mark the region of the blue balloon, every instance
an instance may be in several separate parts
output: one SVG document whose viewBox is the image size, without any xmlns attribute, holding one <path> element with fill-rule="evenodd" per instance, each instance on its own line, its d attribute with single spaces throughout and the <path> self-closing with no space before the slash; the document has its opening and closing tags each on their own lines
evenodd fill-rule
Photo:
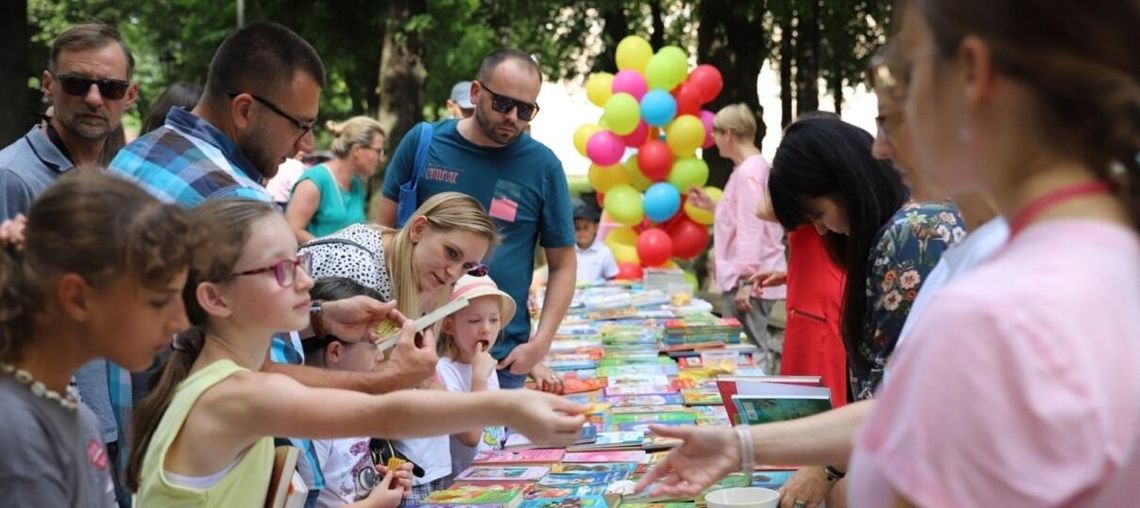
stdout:
<svg viewBox="0 0 1140 508">
<path fill-rule="evenodd" d="M 658 127 L 663 126 L 668 123 L 675 117 L 677 106 L 675 98 L 668 92 L 661 90 L 652 90 L 643 96 L 640 103 L 642 119 L 649 125 Z"/>
<path fill-rule="evenodd" d="M 673 185 L 666 182 L 659 182 L 652 185 L 646 190 L 643 200 L 643 207 L 645 215 L 653 222 L 658 223 L 664 222 L 672 218 L 679 211 L 681 204 L 681 198 L 679 192 Z"/>
</svg>

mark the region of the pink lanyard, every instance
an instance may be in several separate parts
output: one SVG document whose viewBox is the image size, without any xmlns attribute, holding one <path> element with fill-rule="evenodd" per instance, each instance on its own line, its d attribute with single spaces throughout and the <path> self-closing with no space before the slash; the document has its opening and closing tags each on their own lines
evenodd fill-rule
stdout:
<svg viewBox="0 0 1140 508">
<path fill-rule="evenodd" d="M 1113 188 L 1106 182 L 1097 180 L 1068 186 L 1055 190 L 1032 201 L 1014 216 L 1010 222 L 1010 237 L 1015 236 L 1027 226 L 1029 222 L 1037 217 L 1048 209 L 1065 201 L 1089 195 L 1101 194 L 1110 192 Z"/>
</svg>

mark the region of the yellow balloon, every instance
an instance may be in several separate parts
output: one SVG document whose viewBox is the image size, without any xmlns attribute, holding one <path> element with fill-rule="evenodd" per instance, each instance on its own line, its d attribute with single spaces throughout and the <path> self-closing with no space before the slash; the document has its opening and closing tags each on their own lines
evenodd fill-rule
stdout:
<svg viewBox="0 0 1140 508">
<path fill-rule="evenodd" d="M 611 249 L 615 259 L 618 263 L 623 263 L 628 262 L 640 265 L 640 260 L 636 249 L 636 245 L 638 234 L 630 227 L 626 226 L 610 231 L 605 240 L 605 244 Z"/>
<path fill-rule="evenodd" d="M 705 137 L 705 129 L 703 123 L 696 117 L 692 115 L 684 115 L 677 118 L 666 127 L 666 143 L 675 155 L 684 156 L 691 154 L 702 145 Z"/>
<path fill-rule="evenodd" d="M 714 220 L 714 211 L 698 207 L 686 201 L 683 209 L 685 213 L 690 219 L 699 224 L 706 225 L 712 224 Z M 703 188 L 704 191 L 713 202 L 714 205 L 718 204 L 723 196 L 723 190 L 710 186 Z"/>
<path fill-rule="evenodd" d="M 595 73 L 590 75 L 585 84 L 588 98 L 591 103 L 603 108 L 612 94 L 612 85 L 614 77 L 613 74 L 603 72 L 601 73 Z"/>
<path fill-rule="evenodd" d="M 591 136 L 602 129 L 600 126 L 592 124 L 583 124 L 577 128 L 573 136 L 574 145 L 580 154 L 587 157 L 587 143 Z"/>
<path fill-rule="evenodd" d="M 626 226 L 633 226 L 641 223 L 644 216 L 642 194 L 627 184 L 613 186 L 605 193 L 604 204 L 604 209 L 613 221 Z"/>
<path fill-rule="evenodd" d="M 610 166 L 599 166 L 593 163 L 588 170 L 588 180 L 590 184 L 596 191 L 604 193 L 616 185 L 629 184 L 629 177 L 627 173 L 621 166 L 617 164 Z"/>
<path fill-rule="evenodd" d="M 654 182 L 643 174 L 639 168 L 636 156 L 632 156 L 627 159 L 623 165 L 628 176 L 628 183 L 639 192 L 645 192 Z"/>
<path fill-rule="evenodd" d="M 653 51 L 650 43 L 640 36 L 635 35 L 631 35 L 624 38 L 618 45 L 615 52 L 617 66 L 619 70 L 634 70 L 643 74 L 645 69 L 646 64 L 653 55 Z"/>
</svg>

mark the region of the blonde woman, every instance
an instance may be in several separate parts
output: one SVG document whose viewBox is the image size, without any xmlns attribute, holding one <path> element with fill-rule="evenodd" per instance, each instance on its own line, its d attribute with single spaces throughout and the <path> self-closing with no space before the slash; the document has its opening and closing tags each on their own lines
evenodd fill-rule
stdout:
<svg viewBox="0 0 1140 508">
<path fill-rule="evenodd" d="M 287 219 L 299 243 L 304 243 L 316 237 L 330 234 L 351 225 L 365 222 L 366 182 L 376 171 L 384 156 L 383 146 L 385 135 L 384 130 L 376 120 L 363 116 L 356 116 L 342 123 L 329 122 L 326 127 L 335 135 L 331 148 L 334 158 L 328 162 L 310 168 L 303 173 L 295 185 L 286 212 Z"/>
</svg>

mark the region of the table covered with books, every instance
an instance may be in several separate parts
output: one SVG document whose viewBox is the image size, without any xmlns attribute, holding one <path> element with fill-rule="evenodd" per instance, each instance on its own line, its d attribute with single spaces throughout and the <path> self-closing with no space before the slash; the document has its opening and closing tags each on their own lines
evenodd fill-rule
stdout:
<svg viewBox="0 0 1140 508">
<path fill-rule="evenodd" d="M 705 507 L 704 494 L 721 488 L 752 486 L 778 489 L 795 470 L 789 465 L 760 465 L 752 474 L 734 473 L 695 498 L 664 499 L 629 493 L 630 487 L 678 442 L 648 433 L 648 425 L 732 425 L 738 423 L 761 423 L 808 416 L 830 408 L 830 391 L 814 376 L 772 376 L 756 366 L 759 352 L 742 333 L 738 320 L 712 315 L 712 305 L 673 285 L 656 284 L 649 273 L 644 284 L 614 284 L 579 289 L 547 356 L 547 365 L 562 374 L 567 398 L 591 406 L 589 420 L 577 442 L 565 449 L 536 449 L 524 436 L 508 432 L 503 449 L 478 453 L 469 469 L 459 473 L 452 487 L 432 493 L 421 506 L 576 507 Z"/>
</svg>

